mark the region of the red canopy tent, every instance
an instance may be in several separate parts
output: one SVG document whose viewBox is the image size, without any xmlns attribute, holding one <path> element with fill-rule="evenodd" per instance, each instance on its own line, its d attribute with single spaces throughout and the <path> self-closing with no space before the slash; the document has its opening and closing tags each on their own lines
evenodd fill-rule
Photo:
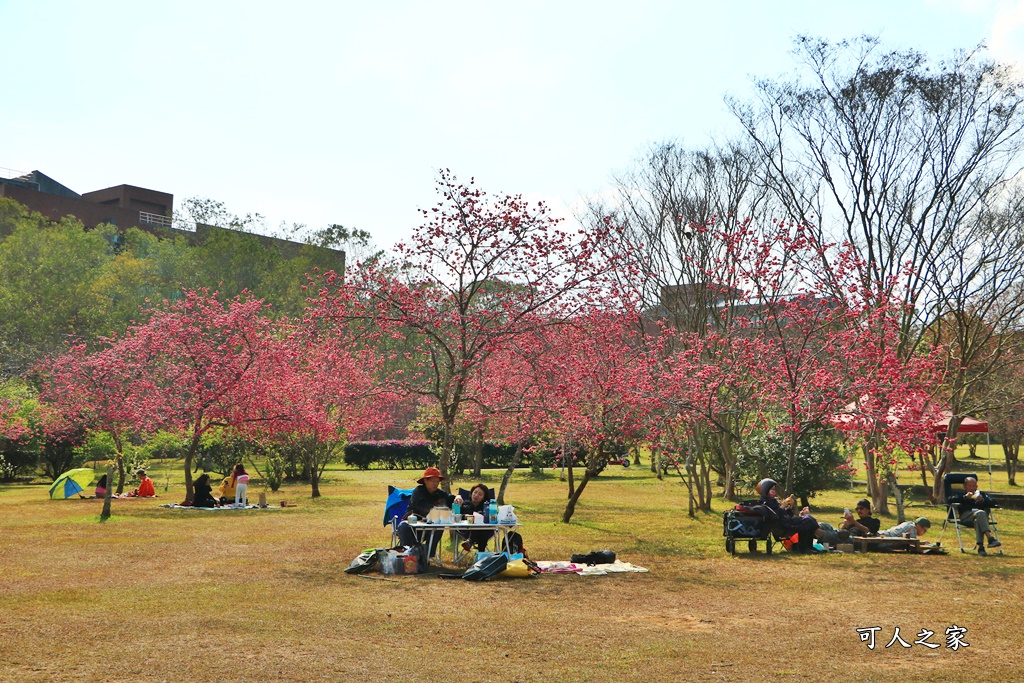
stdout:
<svg viewBox="0 0 1024 683">
<path fill-rule="evenodd" d="M 982 433 L 986 434 L 986 456 L 988 460 L 989 482 L 989 489 L 992 485 L 992 477 L 991 444 L 988 436 L 989 430 L 987 422 L 966 416 L 962 419 L 957 433 Z M 944 434 L 948 431 L 949 423 L 952 417 L 952 412 L 947 409 L 941 411 L 937 411 L 942 417 L 931 424 L 934 431 Z"/>
<path fill-rule="evenodd" d="M 988 423 L 977 419 L 965 416 L 961 422 L 958 431 L 960 433 L 988 433 Z M 952 413 L 949 409 L 940 411 L 941 417 L 932 423 L 933 430 L 937 432 L 947 432 L 952 417 Z"/>
</svg>

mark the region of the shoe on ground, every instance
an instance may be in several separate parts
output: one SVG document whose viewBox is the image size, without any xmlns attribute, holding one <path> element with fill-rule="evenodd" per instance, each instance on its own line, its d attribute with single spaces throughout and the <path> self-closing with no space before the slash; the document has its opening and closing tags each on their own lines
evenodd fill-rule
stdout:
<svg viewBox="0 0 1024 683">
<path fill-rule="evenodd" d="M 987 553 L 983 545 L 978 545 L 977 547 L 977 551 L 978 555 L 983 556 L 987 556 Z"/>
<path fill-rule="evenodd" d="M 996 548 L 1001 546 L 1001 542 L 993 536 L 988 539 L 988 548 Z"/>
</svg>

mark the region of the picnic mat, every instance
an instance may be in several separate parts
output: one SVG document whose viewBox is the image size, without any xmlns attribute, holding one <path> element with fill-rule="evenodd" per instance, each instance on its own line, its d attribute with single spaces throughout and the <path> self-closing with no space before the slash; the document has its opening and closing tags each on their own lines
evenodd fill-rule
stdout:
<svg viewBox="0 0 1024 683">
<path fill-rule="evenodd" d="M 625 562 L 617 560 L 613 563 L 590 565 L 576 564 L 569 562 L 547 561 L 538 561 L 537 564 L 542 573 L 550 573 L 557 574 L 572 573 L 584 576 L 598 576 L 619 573 L 648 573 L 648 569 Z"/>
<path fill-rule="evenodd" d="M 202 507 L 188 506 L 176 504 L 161 504 L 160 507 L 171 509 L 182 510 L 217 511 L 251 509 L 283 509 L 278 505 L 269 505 L 264 508 L 252 503 L 244 508 L 237 508 L 230 505 L 218 507 Z M 295 507 L 289 504 L 288 508 Z"/>
</svg>

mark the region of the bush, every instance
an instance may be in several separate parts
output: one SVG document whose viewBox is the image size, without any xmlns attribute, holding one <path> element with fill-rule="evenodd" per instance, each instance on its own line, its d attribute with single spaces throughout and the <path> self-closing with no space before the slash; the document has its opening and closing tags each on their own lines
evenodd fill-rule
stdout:
<svg viewBox="0 0 1024 683">
<path fill-rule="evenodd" d="M 378 442 L 356 442 L 347 444 L 344 453 L 344 463 L 365 470 L 375 464 L 384 469 L 423 469 L 437 463 L 437 457 L 432 449 L 432 443 L 425 441 L 382 441 Z"/>
<path fill-rule="evenodd" d="M 849 473 L 837 469 L 846 463 L 835 438 L 827 431 L 805 437 L 797 446 L 794 470 L 793 492 L 804 498 L 814 497 L 818 491 L 849 485 Z M 789 445 L 786 434 L 760 434 L 747 439 L 748 449 L 763 460 L 771 478 L 783 484 L 788 465 Z M 758 465 L 756 459 L 741 454 L 737 462 L 737 478 L 752 488 L 760 478 Z"/>
<path fill-rule="evenodd" d="M 85 429 L 73 428 L 65 432 L 44 436 L 39 459 L 39 466 L 47 477 L 54 481 L 63 473 L 69 470 L 80 467 L 87 461 L 87 455 L 82 451 L 81 447 L 85 441 Z"/>
<path fill-rule="evenodd" d="M 5 437 L 0 437 L 0 481 L 11 481 L 20 476 L 26 476 L 31 474 L 35 467 L 38 459 L 38 448 L 32 437 L 27 436 L 21 439 L 9 439 Z"/>
</svg>

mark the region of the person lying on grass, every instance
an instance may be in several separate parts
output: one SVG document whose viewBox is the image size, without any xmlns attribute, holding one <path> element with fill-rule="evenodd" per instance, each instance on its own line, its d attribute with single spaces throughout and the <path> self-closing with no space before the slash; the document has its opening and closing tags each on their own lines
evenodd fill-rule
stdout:
<svg viewBox="0 0 1024 683">
<path fill-rule="evenodd" d="M 777 483 L 771 479 L 765 479 L 758 483 L 757 489 L 761 496 L 760 503 L 773 511 L 777 515 L 779 526 L 786 532 L 798 534 L 798 543 L 792 548 L 797 552 L 812 552 L 815 538 L 823 533 L 815 519 L 811 516 L 807 507 L 803 508 L 799 514 L 794 514 L 793 509 L 796 500 L 792 494 L 781 503 L 777 497 Z"/>
<path fill-rule="evenodd" d="M 880 537 L 895 538 L 904 537 L 902 538 L 916 539 L 925 535 L 930 528 L 931 524 L 927 518 L 921 517 L 913 521 L 906 521 L 883 531 L 878 532 Z"/>
</svg>

